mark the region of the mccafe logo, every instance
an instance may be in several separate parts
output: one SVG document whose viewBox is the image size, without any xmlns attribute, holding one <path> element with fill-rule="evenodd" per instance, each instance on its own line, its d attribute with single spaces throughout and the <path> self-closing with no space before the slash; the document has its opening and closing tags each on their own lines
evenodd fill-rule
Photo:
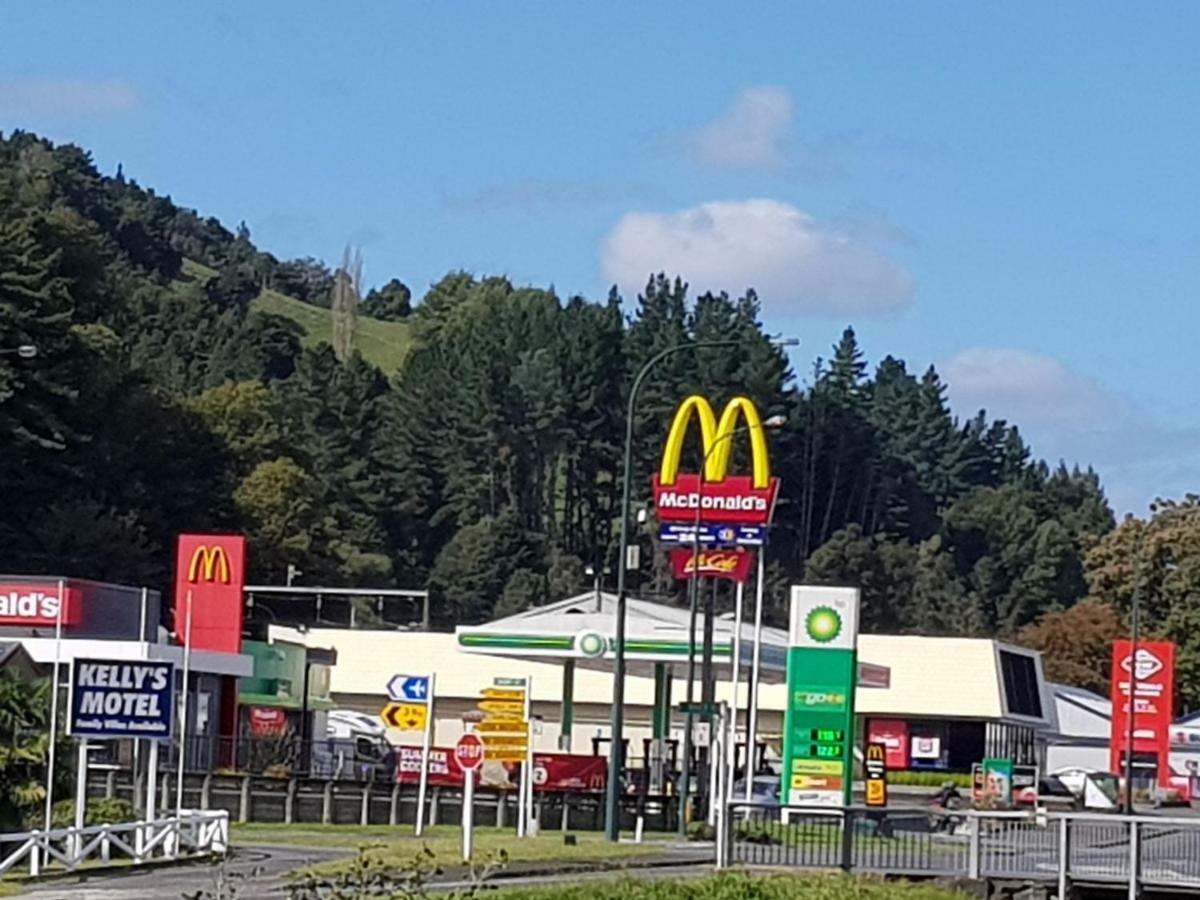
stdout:
<svg viewBox="0 0 1200 900">
<path fill-rule="evenodd" d="M 735 571 L 740 563 L 740 554 L 725 552 L 702 552 L 695 557 L 689 558 L 685 566 L 685 572 L 690 573 L 698 570 L 702 573 L 730 573 Z"/>
<path fill-rule="evenodd" d="M 25 593 L 12 591 L 0 594 L 0 618 L 52 620 L 58 616 L 59 608 L 59 599 L 57 595 L 36 591 Z"/>
</svg>

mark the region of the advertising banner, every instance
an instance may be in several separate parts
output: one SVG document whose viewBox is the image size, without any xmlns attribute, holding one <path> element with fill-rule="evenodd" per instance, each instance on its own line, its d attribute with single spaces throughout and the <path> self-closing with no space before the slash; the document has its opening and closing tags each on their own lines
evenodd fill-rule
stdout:
<svg viewBox="0 0 1200 900">
<path fill-rule="evenodd" d="M 1011 759 L 1003 758 L 985 758 L 982 763 L 983 789 L 984 796 L 1001 806 L 1011 806 L 1013 797 L 1013 763 Z"/>
<path fill-rule="evenodd" d="M 189 593 L 191 597 L 191 649 L 231 653 L 238 653 L 241 649 L 243 618 L 243 596 L 245 565 L 245 538 L 239 535 L 217 534 L 183 534 L 178 537 L 175 586 L 174 627 L 182 642 L 186 638 Z"/>
<path fill-rule="evenodd" d="M 871 718 L 867 724 L 867 741 L 872 744 L 877 743 L 884 746 L 886 753 L 886 765 L 888 769 L 901 771 L 909 769 L 909 734 L 907 722 L 899 719 L 883 719 Z"/>
<path fill-rule="evenodd" d="M 859 594 L 856 588 L 793 586 L 787 667 L 788 694 L 785 721 L 781 794 L 789 805 L 843 807 L 851 802 L 854 738 L 853 734 Z"/>
<path fill-rule="evenodd" d="M 1113 644 L 1111 687 L 1112 718 L 1110 766 L 1113 772 L 1123 772 L 1123 761 L 1129 735 L 1130 688 L 1136 682 L 1133 700 L 1133 753 L 1138 754 L 1156 755 L 1159 785 L 1169 787 L 1170 769 L 1169 761 L 1170 731 L 1174 710 L 1175 644 L 1165 641 L 1138 641 L 1135 662 L 1130 641 L 1121 639 Z"/>
<path fill-rule="evenodd" d="M 867 744 L 864 762 L 864 769 L 866 781 L 865 788 L 865 802 L 867 806 L 883 807 L 887 805 L 887 766 L 886 761 L 887 749 L 883 744 L 871 742 Z"/>
<path fill-rule="evenodd" d="M 12 582 L 0 584 L 0 625 L 55 627 L 59 613 L 59 596 L 57 584 L 46 582 L 34 584 Z M 79 623 L 81 616 L 81 590 L 67 586 L 63 590 L 62 622 L 65 627 Z"/>
<path fill-rule="evenodd" d="M 696 553 L 691 549 L 676 548 L 669 551 L 674 578 L 686 580 L 695 576 L 717 578 L 738 582 L 744 582 L 750 573 L 752 558 L 751 554 L 739 548 L 719 550 L 703 549 Z"/>
<path fill-rule="evenodd" d="M 104 739 L 121 738 L 170 739 L 172 728 L 174 677 L 174 664 L 169 662 L 138 662 L 76 658 L 72 663 L 71 670 L 68 733 L 74 737 Z"/>
<path fill-rule="evenodd" d="M 603 792 L 606 783 L 607 757 L 546 753 L 534 753 L 533 787 L 536 792 L 575 792 L 596 793 Z M 453 748 L 430 748 L 429 784 L 460 787 L 464 784 L 463 772 L 455 757 Z M 517 789 L 518 763 L 485 761 L 477 784 L 494 789 Z M 420 770 L 420 746 L 397 746 L 397 780 L 403 784 L 417 784 Z"/>
</svg>

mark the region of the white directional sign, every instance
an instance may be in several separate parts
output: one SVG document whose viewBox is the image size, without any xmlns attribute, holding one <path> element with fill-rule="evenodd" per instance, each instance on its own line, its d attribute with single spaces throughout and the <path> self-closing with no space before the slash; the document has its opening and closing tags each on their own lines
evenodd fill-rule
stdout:
<svg viewBox="0 0 1200 900">
<path fill-rule="evenodd" d="M 395 674 L 387 683 L 387 692 L 391 700 L 398 702 L 411 703 L 427 703 L 429 699 L 429 677 L 399 674 Z"/>
</svg>

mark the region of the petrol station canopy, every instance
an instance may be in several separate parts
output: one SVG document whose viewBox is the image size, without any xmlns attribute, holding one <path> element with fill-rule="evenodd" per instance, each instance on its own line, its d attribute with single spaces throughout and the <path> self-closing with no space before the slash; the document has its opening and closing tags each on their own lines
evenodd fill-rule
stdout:
<svg viewBox="0 0 1200 900">
<path fill-rule="evenodd" d="M 579 667 L 611 671 L 614 662 L 617 595 L 612 593 L 589 591 L 549 605 L 534 608 L 479 626 L 459 626 L 455 632 L 457 648 L 462 652 L 540 661 L 571 660 Z M 690 610 L 628 597 L 625 641 L 627 667 L 630 675 L 653 676 L 656 664 L 664 664 L 684 676 L 688 659 Z M 788 637 L 783 629 L 763 627 L 761 670 L 764 683 L 782 683 L 786 673 Z M 734 615 L 726 612 L 713 621 L 713 657 L 715 667 L 727 677 L 734 654 Z M 754 653 L 753 600 L 748 595 L 741 631 L 740 657 L 744 679 Z M 882 687 L 888 676 L 887 668 L 860 662 L 859 679 Z M 696 627 L 696 665 L 700 667 L 705 617 L 698 613 Z"/>
</svg>

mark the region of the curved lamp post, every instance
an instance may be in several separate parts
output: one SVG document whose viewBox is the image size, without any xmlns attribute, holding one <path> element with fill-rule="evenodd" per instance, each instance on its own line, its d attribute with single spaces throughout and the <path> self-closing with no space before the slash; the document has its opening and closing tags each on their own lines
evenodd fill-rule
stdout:
<svg viewBox="0 0 1200 900">
<path fill-rule="evenodd" d="M 619 552 L 617 576 L 617 597 L 613 699 L 611 723 L 611 743 L 606 792 L 605 834 L 607 839 L 614 842 L 619 839 L 620 778 L 623 760 L 624 688 L 626 665 L 625 656 L 627 549 L 628 543 L 634 416 L 637 398 L 645 378 L 656 365 L 669 355 L 688 350 L 758 344 L 758 340 L 722 340 L 693 342 L 671 346 L 651 357 L 636 374 L 631 387 L 627 409 L 626 431 L 624 451 Z M 794 339 L 771 341 L 774 346 L 795 346 L 800 342 Z"/>
</svg>

